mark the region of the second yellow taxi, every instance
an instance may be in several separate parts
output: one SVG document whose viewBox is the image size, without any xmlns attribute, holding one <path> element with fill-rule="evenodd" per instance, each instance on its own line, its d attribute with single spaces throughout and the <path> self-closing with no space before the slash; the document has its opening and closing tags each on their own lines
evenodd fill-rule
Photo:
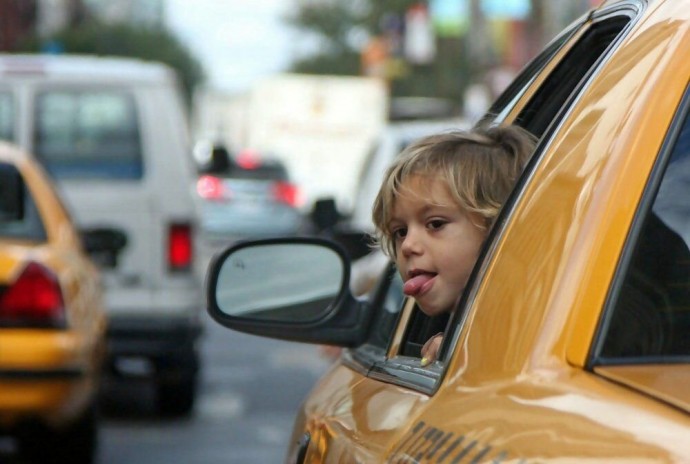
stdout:
<svg viewBox="0 0 690 464">
<path fill-rule="evenodd" d="M 97 404 L 100 374 L 104 357 L 106 321 L 98 271 L 85 251 L 82 238 L 73 225 L 50 180 L 31 156 L 6 143 L 0 143 L 0 432 L 15 437 L 19 452 L 32 462 L 86 464 L 95 460 L 98 437 L 98 423 Z M 87 237 L 86 244 L 93 252 L 108 253 L 107 231 L 98 231 Z"/>
</svg>

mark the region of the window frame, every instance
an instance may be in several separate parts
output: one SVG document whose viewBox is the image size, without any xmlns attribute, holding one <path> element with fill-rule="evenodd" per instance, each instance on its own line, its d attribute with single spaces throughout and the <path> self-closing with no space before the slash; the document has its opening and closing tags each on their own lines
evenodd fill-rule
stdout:
<svg viewBox="0 0 690 464">
<path fill-rule="evenodd" d="M 651 212 L 669 164 L 673 156 L 678 139 L 685 125 L 690 125 L 690 83 L 686 88 L 683 96 L 679 104 L 650 173 L 647 183 L 642 193 L 619 259 L 601 314 L 585 364 L 585 369 L 592 372 L 596 367 L 618 365 L 637 365 L 662 363 L 662 359 L 649 357 L 609 358 L 601 355 L 606 338 L 608 326 L 619 301 L 629 268 L 640 240 L 645 223 Z M 665 358 L 665 363 L 682 363 L 681 360 L 670 361 Z"/>
</svg>

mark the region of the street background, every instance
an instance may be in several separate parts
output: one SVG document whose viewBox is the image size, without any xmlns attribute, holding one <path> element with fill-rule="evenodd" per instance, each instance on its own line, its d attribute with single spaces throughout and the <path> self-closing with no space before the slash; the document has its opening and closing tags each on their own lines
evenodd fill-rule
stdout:
<svg viewBox="0 0 690 464">
<path fill-rule="evenodd" d="M 192 417 L 180 419 L 161 419 L 155 414 L 153 392 L 149 382 L 117 382 L 106 385 L 103 406 L 104 420 L 99 464 L 217 464 L 279 463 L 283 461 L 292 429 L 293 420 L 299 406 L 318 378 L 328 369 L 330 362 L 321 356 L 315 346 L 264 339 L 227 330 L 206 318 L 206 331 L 202 342 L 204 362 L 199 401 Z"/>
</svg>

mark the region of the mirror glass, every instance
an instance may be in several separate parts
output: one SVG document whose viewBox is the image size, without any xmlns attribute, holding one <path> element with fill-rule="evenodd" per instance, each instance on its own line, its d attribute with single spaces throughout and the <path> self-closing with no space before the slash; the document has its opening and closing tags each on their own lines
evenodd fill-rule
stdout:
<svg viewBox="0 0 690 464">
<path fill-rule="evenodd" d="M 241 248 L 227 256 L 221 266 L 215 290 L 215 294 L 219 309 L 225 314 L 247 318 L 286 322 L 304 322 L 316 320 L 325 315 L 336 298 L 343 284 L 344 264 L 339 254 L 333 250 L 322 245 L 306 243 L 259 244 Z"/>
</svg>

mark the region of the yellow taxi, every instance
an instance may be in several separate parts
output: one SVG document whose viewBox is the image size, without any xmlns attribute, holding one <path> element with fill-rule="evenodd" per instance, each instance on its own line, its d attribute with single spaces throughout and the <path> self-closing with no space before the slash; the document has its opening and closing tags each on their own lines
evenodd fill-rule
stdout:
<svg viewBox="0 0 690 464">
<path fill-rule="evenodd" d="M 47 176 L 31 156 L 8 144 L 0 143 L 0 433 L 15 437 L 19 452 L 37 462 L 49 463 L 90 463 L 95 459 L 98 431 L 97 399 L 104 352 L 106 323 L 99 274 L 84 250 L 84 244 Z M 89 248 L 104 250 L 96 241 L 101 240 L 97 234 L 87 241 Z"/>
<path fill-rule="evenodd" d="M 347 348 L 306 398 L 296 418 L 286 463 L 397 463 L 690 462 L 690 58 L 690 0 L 608 0 L 564 29 L 518 76 L 487 112 L 480 124 L 518 124 L 540 140 L 533 156 L 491 231 L 456 310 L 449 318 L 428 318 L 402 293 L 400 277 L 390 267 L 366 298 L 355 298 L 350 289 L 350 260 L 336 243 L 316 238 L 283 238 L 238 244 L 216 256 L 208 271 L 208 311 L 217 322 L 235 330 L 292 341 L 338 345 Z M 439 331 L 445 332 L 438 361 L 421 366 L 420 345 Z"/>
</svg>

